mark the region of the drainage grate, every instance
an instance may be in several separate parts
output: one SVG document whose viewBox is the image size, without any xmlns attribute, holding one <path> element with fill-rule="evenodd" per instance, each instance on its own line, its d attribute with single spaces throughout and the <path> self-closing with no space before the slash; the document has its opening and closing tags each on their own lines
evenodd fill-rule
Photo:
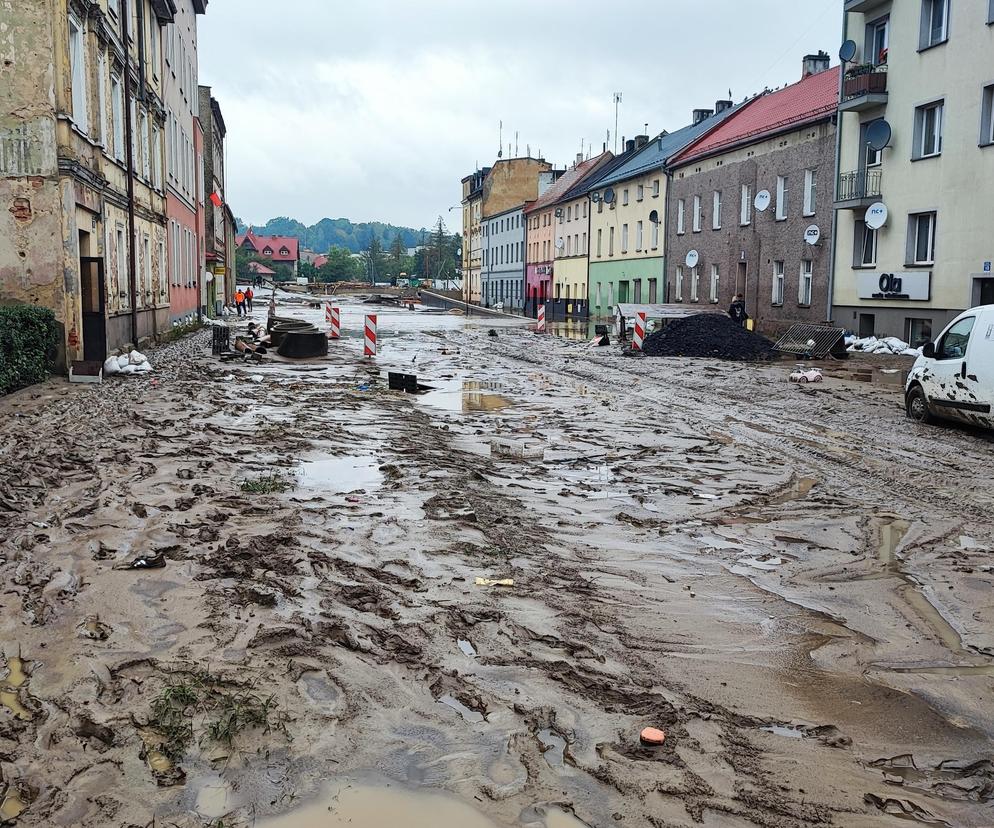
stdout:
<svg viewBox="0 0 994 828">
<path fill-rule="evenodd" d="M 830 355 L 841 358 L 848 357 L 845 345 L 845 329 L 834 327 L 806 324 L 794 324 L 775 345 L 775 350 L 785 353 L 794 354 L 810 358 L 823 358 Z"/>
</svg>

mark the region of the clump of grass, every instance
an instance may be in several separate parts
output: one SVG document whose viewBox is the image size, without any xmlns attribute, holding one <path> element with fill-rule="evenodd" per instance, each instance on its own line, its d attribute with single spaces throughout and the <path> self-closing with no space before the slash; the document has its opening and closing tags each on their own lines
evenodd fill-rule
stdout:
<svg viewBox="0 0 994 828">
<path fill-rule="evenodd" d="M 290 482 L 281 473 L 274 473 L 269 475 L 251 480 L 243 480 L 240 487 L 242 491 L 255 494 L 266 494 L 283 492 L 291 488 Z"/>
<path fill-rule="evenodd" d="M 160 749 L 173 761 L 180 759 L 194 740 L 203 746 L 221 744 L 231 748 L 239 734 L 256 728 L 266 733 L 279 731 L 286 735 L 287 715 L 277 707 L 274 695 L 264 696 L 255 692 L 252 687 L 232 689 L 219 679 L 208 674 L 182 681 L 169 683 L 152 702 L 148 726 L 164 738 Z"/>
</svg>

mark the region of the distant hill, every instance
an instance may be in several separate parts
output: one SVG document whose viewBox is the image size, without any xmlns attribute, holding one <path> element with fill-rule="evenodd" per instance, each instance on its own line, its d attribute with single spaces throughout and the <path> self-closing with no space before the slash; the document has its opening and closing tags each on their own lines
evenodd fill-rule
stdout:
<svg viewBox="0 0 994 828">
<path fill-rule="evenodd" d="M 297 237 L 303 246 L 319 253 L 325 253 L 333 246 L 344 247 L 355 253 L 365 250 L 374 235 L 380 240 L 384 248 L 388 248 L 396 234 L 400 234 L 406 248 L 416 247 L 430 236 L 430 231 L 396 226 L 379 222 L 354 223 L 344 218 L 332 219 L 326 218 L 309 227 L 294 219 L 287 217 L 278 217 L 269 220 L 265 225 L 252 224 L 253 231 L 262 235 L 283 235 Z M 239 234 L 246 231 L 247 225 L 240 219 L 235 218 Z"/>
</svg>

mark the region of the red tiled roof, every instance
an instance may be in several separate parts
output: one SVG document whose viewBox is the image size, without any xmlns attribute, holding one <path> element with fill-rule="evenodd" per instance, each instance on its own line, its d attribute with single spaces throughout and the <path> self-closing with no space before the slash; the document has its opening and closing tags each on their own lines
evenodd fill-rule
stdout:
<svg viewBox="0 0 994 828">
<path fill-rule="evenodd" d="M 275 275 L 275 271 L 268 268 L 258 262 L 251 262 L 247 264 L 249 270 L 258 275 Z"/>
<path fill-rule="evenodd" d="M 583 161 L 563 174 L 544 194 L 535 201 L 525 207 L 524 212 L 527 214 L 554 204 L 585 177 L 597 169 L 602 163 L 611 158 L 613 154 L 606 152 L 594 157 Z"/>
<path fill-rule="evenodd" d="M 319 255 L 314 258 L 313 265 L 316 269 L 321 267 L 328 262 L 328 256 L 324 255 Z"/>
<path fill-rule="evenodd" d="M 836 110 L 838 103 L 840 67 L 834 67 L 826 71 L 811 75 L 790 86 L 758 96 L 671 160 L 671 165 L 681 164 L 746 143 L 751 143 L 765 136 L 823 119 Z"/>
<path fill-rule="evenodd" d="M 299 260 L 299 240 L 293 237 L 256 235 L 250 228 L 246 233 L 236 238 L 236 245 L 241 248 L 248 242 L 257 253 L 278 262 L 293 262 Z M 289 254 L 284 256 L 279 252 L 285 248 Z M 266 248 L 272 250 L 271 254 L 263 253 Z"/>
</svg>

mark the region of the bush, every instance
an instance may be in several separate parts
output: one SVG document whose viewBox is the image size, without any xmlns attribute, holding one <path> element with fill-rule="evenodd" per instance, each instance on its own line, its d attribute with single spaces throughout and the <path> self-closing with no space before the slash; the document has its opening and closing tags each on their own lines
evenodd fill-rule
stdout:
<svg viewBox="0 0 994 828">
<path fill-rule="evenodd" d="M 50 309 L 27 305 L 0 306 L 0 396 L 18 389 L 45 380 L 53 361 L 57 344 L 58 328 L 54 314 Z"/>
</svg>

